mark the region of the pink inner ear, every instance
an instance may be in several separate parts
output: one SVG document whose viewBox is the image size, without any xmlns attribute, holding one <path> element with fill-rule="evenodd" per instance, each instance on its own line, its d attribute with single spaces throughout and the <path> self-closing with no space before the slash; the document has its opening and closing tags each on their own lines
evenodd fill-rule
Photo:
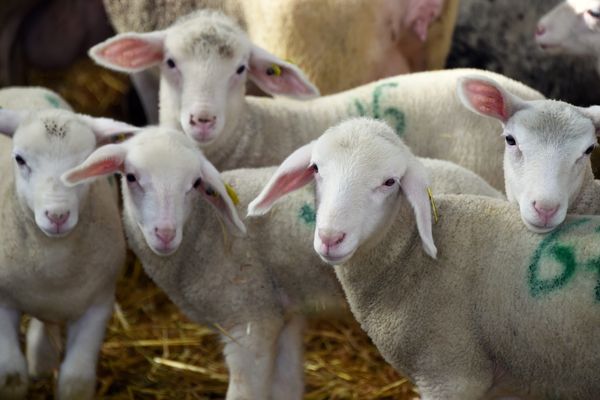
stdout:
<svg viewBox="0 0 600 400">
<path fill-rule="evenodd" d="M 113 158 L 109 158 L 95 163 L 81 170 L 74 172 L 67 178 L 69 182 L 74 183 L 90 178 L 115 172 L 119 170 L 121 165 L 121 161 Z"/>
<path fill-rule="evenodd" d="M 109 62 L 127 68 L 136 68 L 146 66 L 149 64 L 154 64 L 162 61 L 162 50 L 156 46 L 144 40 L 133 38 L 125 38 L 109 43 L 98 52 L 99 56 L 105 59 Z"/>
<path fill-rule="evenodd" d="M 284 195 L 305 185 L 313 179 L 314 172 L 312 168 L 308 168 L 301 171 L 296 171 L 286 174 L 281 175 L 272 186 L 265 197 L 257 206 L 257 208 L 265 207 L 271 204 Z"/>
<path fill-rule="evenodd" d="M 472 82 L 468 82 L 465 87 L 469 101 L 475 109 L 484 114 L 498 118 L 504 121 L 508 120 L 508 114 L 505 105 L 504 99 L 500 91 L 493 86 L 482 82 L 474 81 Z"/>
<path fill-rule="evenodd" d="M 296 74 L 294 70 L 280 64 L 281 72 L 280 76 L 274 75 L 268 75 L 267 70 L 270 66 L 270 64 L 262 62 L 250 67 L 250 73 L 252 78 L 257 84 L 270 93 L 275 94 L 282 94 L 294 96 L 313 96 L 317 94 L 311 86 Z"/>
</svg>

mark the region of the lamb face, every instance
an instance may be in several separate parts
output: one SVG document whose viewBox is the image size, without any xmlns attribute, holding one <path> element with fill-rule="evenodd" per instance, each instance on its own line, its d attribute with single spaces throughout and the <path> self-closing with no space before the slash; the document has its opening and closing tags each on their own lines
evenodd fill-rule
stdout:
<svg viewBox="0 0 600 400">
<path fill-rule="evenodd" d="M 329 129 L 317 140 L 298 149 L 286 159 L 261 193 L 249 206 L 249 215 L 265 214 L 279 197 L 306 184 L 314 178 L 316 185 L 317 214 L 313 246 L 323 260 L 331 264 L 340 264 L 350 259 L 357 250 L 377 241 L 378 235 L 383 231 L 405 196 L 415 210 L 417 225 L 425 249 L 430 256 L 435 257 L 436 251 L 431 234 L 431 213 L 427 190 L 429 180 L 425 168 L 385 123 L 364 118 L 349 120 Z M 364 135 L 365 130 L 372 134 Z"/>
<path fill-rule="evenodd" d="M 536 32 L 535 38 L 541 48 L 551 53 L 568 53 L 576 55 L 593 55 L 600 58 L 600 0 L 568 0 L 558 5 L 540 19 Z"/>
<path fill-rule="evenodd" d="M 245 233 L 245 227 L 238 217 L 234 206 L 217 171 L 193 145 L 192 141 L 181 132 L 166 128 L 146 128 L 133 138 L 123 143 L 104 146 L 93 153 L 80 165 L 66 172 L 62 178 L 67 185 L 71 186 L 86 182 L 93 178 L 117 172 L 122 174 L 122 186 L 125 215 L 138 226 L 151 250 L 158 255 L 166 256 L 175 252 L 181 243 L 183 229 L 194 203 L 202 196 L 221 213 L 225 221 L 232 229 L 233 233 Z"/>
<path fill-rule="evenodd" d="M 32 215 L 39 228 L 47 235 L 53 237 L 65 236 L 75 228 L 81 208 L 88 191 L 88 185 L 70 189 L 61 183 L 60 177 L 65 171 L 81 163 L 96 147 L 97 142 L 120 132 L 127 132 L 138 128 L 107 119 L 97 119 L 78 115 L 66 110 L 46 110 L 33 113 L 9 111 L 0 109 L 0 118 L 6 132 L 13 136 L 13 145 L 14 177 L 17 197 Z M 13 129 L 7 128 L 6 121 L 12 121 Z"/>
<path fill-rule="evenodd" d="M 244 103 L 245 86 L 248 76 L 267 93 L 289 95 L 295 97 L 312 97 L 319 93 L 298 68 L 281 60 L 251 43 L 245 33 L 229 18 L 217 12 L 205 10 L 183 18 L 166 30 L 143 33 L 123 33 L 93 47 L 89 53 L 95 61 L 106 67 L 125 72 L 137 72 L 160 64 L 161 71 L 161 123 L 183 128 L 186 134 L 202 145 L 207 145 L 217 140 L 223 131 L 230 131 L 235 128 Z"/>
<path fill-rule="evenodd" d="M 505 141 L 504 164 L 506 191 L 508 200 L 519 204 L 522 219 L 528 228 L 535 232 L 549 232 L 563 222 L 567 212 L 582 189 L 585 174 L 590 162 L 589 157 L 597 143 L 596 135 L 600 127 L 600 107 L 581 108 L 554 100 L 525 101 L 508 93 L 492 81 L 479 77 L 464 78 L 459 86 L 458 93 L 465 106 L 475 112 L 496 118 L 503 124 Z"/>
</svg>

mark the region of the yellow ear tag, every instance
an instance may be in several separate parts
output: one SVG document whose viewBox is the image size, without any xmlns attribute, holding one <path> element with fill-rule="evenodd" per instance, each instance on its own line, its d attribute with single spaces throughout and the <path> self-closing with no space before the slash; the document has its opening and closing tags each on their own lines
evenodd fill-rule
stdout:
<svg viewBox="0 0 600 400">
<path fill-rule="evenodd" d="M 282 72 L 281 67 L 278 65 L 273 63 L 267 70 L 267 75 L 270 75 L 281 76 Z"/>
<path fill-rule="evenodd" d="M 427 190 L 428 195 L 430 200 L 431 206 L 433 213 L 434 218 L 434 222 L 437 223 L 439 219 L 439 215 L 438 214 L 437 209 L 433 196 L 431 189 L 431 188 L 428 187 Z"/>
<path fill-rule="evenodd" d="M 239 202 L 239 198 L 237 194 L 232 186 L 226 183 L 225 182 L 225 186 L 227 193 L 231 199 L 234 204 L 234 205 L 238 205 L 240 201 Z"/>
<path fill-rule="evenodd" d="M 127 135 L 123 133 L 116 135 L 113 139 L 113 143 L 120 143 L 126 140 L 127 139 Z"/>
</svg>

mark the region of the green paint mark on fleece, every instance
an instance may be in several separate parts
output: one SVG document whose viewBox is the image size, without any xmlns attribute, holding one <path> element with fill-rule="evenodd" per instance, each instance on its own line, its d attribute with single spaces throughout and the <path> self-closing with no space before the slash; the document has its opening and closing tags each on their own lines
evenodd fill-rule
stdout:
<svg viewBox="0 0 600 400">
<path fill-rule="evenodd" d="M 596 272 L 598 281 L 595 288 L 594 296 L 596 301 L 600 303 L 600 257 L 582 263 L 578 263 L 575 256 L 575 246 L 560 243 L 559 239 L 560 235 L 573 230 L 577 227 L 590 222 L 590 219 L 581 219 L 565 224 L 546 236 L 542 241 L 534 253 L 531 264 L 529 266 L 527 279 L 531 295 L 537 297 L 562 289 L 573 279 L 578 268 L 582 267 L 591 272 Z M 549 257 L 558 263 L 563 268 L 560 272 L 554 276 L 549 278 L 541 278 L 540 271 L 541 260 L 545 257 Z M 596 233 L 600 233 L 600 226 L 593 230 Z"/>
<path fill-rule="evenodd" d="M 358 99 L 354 99 L 350 106 L 354 108 L 350 113 L 360 116 L 386 120 L 395 129 L 397 134 L 401 137 L 405 131 L 405 115 L 399 108 L 391 106 L 381 110 L 381 100 L 385 89 L 390 88 L 395 88 L 399 84 L 392 82 L 378 84 L 373 91 L 371 103 L 367 105 Z"/>
<path fill-rule="evenodd" d="M 62 108 L 62 106 L 60 100 L 55 96 L 48 94 L 47 94 L 44 96 L 48 103 L 54 108 Z"/>
<path fill-rule="evenodd" d="M 305 204 L 301 207 L 298 217 L 308 225 L 313 227 L 316 221 L 316 213 L 314 209 L 311 205 L 307 204 Z"/>
</svg>

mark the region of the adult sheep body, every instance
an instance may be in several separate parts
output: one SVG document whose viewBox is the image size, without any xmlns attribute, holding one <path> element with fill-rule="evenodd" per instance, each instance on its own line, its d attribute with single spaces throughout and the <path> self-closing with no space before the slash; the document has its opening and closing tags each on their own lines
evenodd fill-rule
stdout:
<svg viewBox="0 0 600 400">
<path fill-rule="evenodd" d="M 314 221 L 314 197 L 310 189 L 296 193 L 291 201 L 273 210 L 273 218 L 248 221 L 246 237 L 239 238 L 223 233 L 221 221 L 208 205 L 197 199 L 197 191 L 220 212 L 227 226 L 235 228 L 234 232 L 242 229 L 237 217 L 274 172 L 274 168 L 241 169 L 224 172 L 219 176 L 184 134 L 163 127 L 148 129 L 123 144 L 100 149 L 83 164 L 67 174 L 65 179 L 73 183 L 123 167 L 124 221 L 130 245 L 141 261 L 147 273 L 182 311 L 195 322 L 214 327 L 222 333 L 225 344 L 224 352 L 231 377 L 227 399 L 267 398 L 282 399 L 300 399 L 303 393 L 302 338 L 304 319 L 307 315 L 329 313 L 346 308 L 342 292 L 332 270 L 322 263 L 310 247 Z M 477 193 L 500 197 L 501 195 L 474 173 L 444 161 L 424 160 L 434 178 L 433 190 Z M 234 187 L 240 202 L 235 209 L 229 200 L 221 180 Z M 414 158 L 399 140 L 393 148 L 400 159 Z M 107 160 L 115 160 L 107 170 L 100 168 Z"/>
</svg>

